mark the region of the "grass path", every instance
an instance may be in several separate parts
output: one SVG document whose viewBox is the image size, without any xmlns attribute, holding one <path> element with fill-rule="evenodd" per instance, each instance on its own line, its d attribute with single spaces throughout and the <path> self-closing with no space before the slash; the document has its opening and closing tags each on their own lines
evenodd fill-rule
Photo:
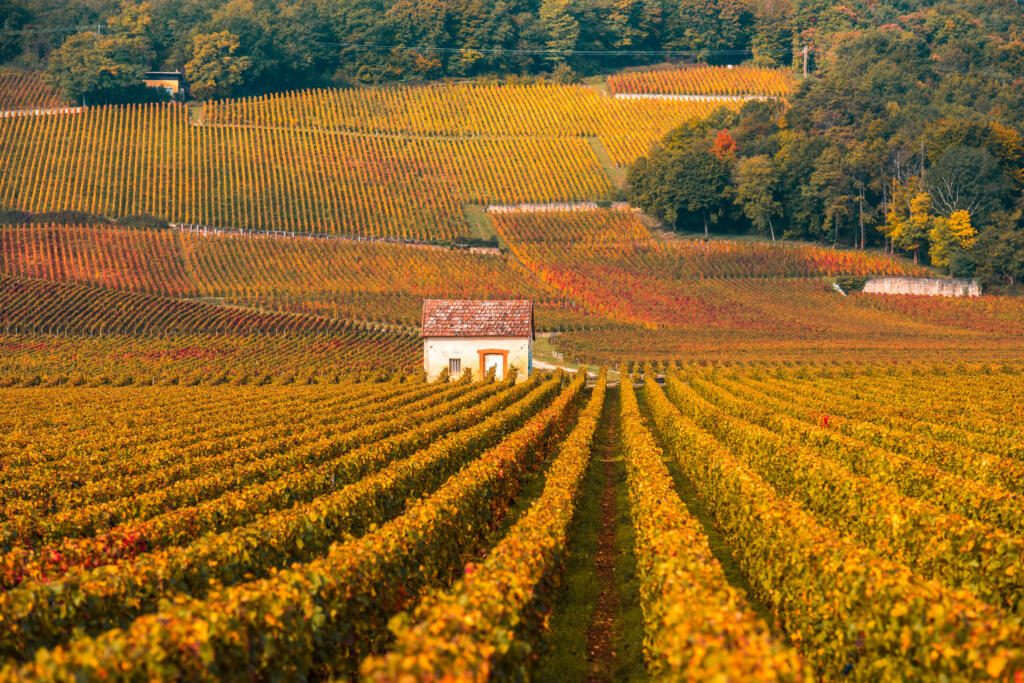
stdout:
<svg viewBox="0 0 1024 683">
<path fill-rule="evenodd" d="M 613 188 L 622 190 L 626 185 L 627 173 L 627 168 L 617 166 L 599 137 L 593 136 L 586 139 L 593 150 L 613 187 Z"/>
<path fill-rule="evenodd" d="M 632 528 L 630 523 L 619 424 L 620 399 L 618 387 L 609 387 L 579 508 L 572 532 L 566 564 L 564 591 L 557 604 L 545 650 L 534 673 L 536 680 L 563 683 L 570 681 L 619 681 L 644 679 L 642 655 L 642 617 L 636 583 Z"/>
</svg>

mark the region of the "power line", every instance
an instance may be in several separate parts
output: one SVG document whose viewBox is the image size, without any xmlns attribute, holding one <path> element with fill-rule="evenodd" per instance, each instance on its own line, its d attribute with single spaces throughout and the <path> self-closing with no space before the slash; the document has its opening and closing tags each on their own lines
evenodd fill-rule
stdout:
<svg viewBox="0 0 1024 683">
<path fill-rule="evenodd" d="M 85 26 L 46 28 L 18 29 L 0 29 L 0 34 L 9 35 L 19 35 L 38 34 L 71 33 L 88 30 L 96 30 L 96 25 Z"/>
<path fill-rule="evenodd" d="M 1009 72 L 991 68 L 981 67 L 960 67 L 948 65 L 932 64 L 932 69 L 938 73 L 949 74 L 976 75 L 985 75 L 993 78 L 1008 79 L 1012 80 L 1019 76 Z"/>
<path fill-rule="evenodd" d="M 370 51 L 379 50 L 405 50 L 421 52 L 458 53 L 469 51 L 487 54 L 540 55 L 618 56 L 692 56 L 715 55 L 751 55 L 753 50 L 747 49 L 683 50 L 594 50 L 572 49 L 567 50 L 534 48 L 496 48 L 448 47 L 394 44 L 390 45 L 377 44 L 309 41 L 318 45 Z"/>
<path fill-rule="evenodd" d="M 747 48 L 727 49 L 700 49 L 628 50 L 596 49 L 569 49 L 565 50 L 538 48 L 492 48 L 450 47 L 419 45 L 308 41 L 309 43 L 324 46 L 367 51 L 384 51 L 401 50 L 436 53 L 460 53 L 468 51 L 486 54 L 527 55 L 591 56 L 613 57 L 618 56 L 661 56 L 665 57 L 678 56 L 706 56 L 710 55 L 733 56 L 752 55 L 752 50 Z M 81 31 L 96 31 L 96 25 L 21 29 L 0 29 L 0 34 L 11 35 L 47 34 L 70 33 Z"/>
</svg>

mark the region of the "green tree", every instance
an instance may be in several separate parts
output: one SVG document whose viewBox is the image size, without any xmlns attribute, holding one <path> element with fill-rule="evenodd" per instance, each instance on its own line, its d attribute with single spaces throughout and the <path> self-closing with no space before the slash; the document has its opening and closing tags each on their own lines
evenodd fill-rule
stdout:
<svg viewBox="0 0 1024 683">
<path fill-rule="evenodd" d="M 701 50 L 716 50 L 746 48 L 749 43 L 750 31 L 753 25 L 753 17 L 748 4 L 739 0 L 679 0 L 671 5 L 670 16 L 668 21 L 671 37 L 667 42 L 667 46 L 676 49 Z"/>
<path fill-rule="evenodd" d="M 663 12 L 660 4 L 646 0 L 612 0 L 608 10 L 606 25 L 611 34 L 611 47 L 618 49 L 642 49 L 657 39 L 663 20 Z"/>
<path fill-rule="evenodd" d="M 756 21 L 751 41 L 751 47 L 755 64 L 768 67 L 787 67 L 792 65 L 794 58 L 791 13 L 790 3 L 785 0 L 761 0 L 756 7 Z"/>
<path fill-rule="evenodd" d="M 847 152 L 845 164 L 848 170 L 854 191 L 857 205 L 857 219 L 859 230 L 859 249 L 866 249 L 868 223 L 876 215 L 869 199 L 869 194 L 877 193 L 883 184 L 880 174 L 885 150 L 883 141 L 876 139 L 865 141 L 856 141 Z"/>
<path fill-rule="evenodd" d="M 185 68 L 190 84 L 190 90 L 195 97 L 202 99 L 228 95 L 234 87 L 244 82 L 244 76 L 251 63 L 250 58 L 236 55 L 239 45 L 238 37 L 224 30 L 216 33 L 198 35 L 194 37 L 192 59 L 187 63 Z"/>
<path fill-rule="evenodd" d="M 134 2 L 130 0 L 122 0 L 119 13 L 109 18 L 107 24 L 113 34 L 128 37 L 142 39 L 147 43 L 151 43 L 150 33 L 152 24 L 152 6 L 150 2 Z"/>
<path fill-rule="evenodd" d="M 547 57 L 550 62 L 554 64 L 565 62 L 570 52 L 576 49 L 580 33 L 580 24 L 573 14 L 571 0 L 543 0 L 540 9 L 540 25 L 546 36 L 545 48 L 552 52 Z"/>
<path fill-rule="evenodd" d="M 733 176 L 733 182 L 735 201 L 760 234 L 769 234 L 773 242 L 777 239 L 771 217 L 781 215 L 782 206 L 775 198 L 774 193 L 778 178 L 778 173 L 771 159 L 766 154 L 740 159 L 736 165 Z"/>
<path fill-rule="evenodd" d="M 137 38 L 115 35 L 102 36 L 94 32 L 81 32 L 71 36 L 50 55 L 47 68 L 47 78 L 50 84 L 61 91 L 70 99 L 86 103 L 116 99 L 120 93 L 126 90 L 139 87 L 152 57 L 144 42 Z"/>
<path fill-rule="evenodd" d="M 1002 286 L 1015 287 L 1024 282 L 1024 212 L 1020 209 L 1010 212 L 1001 212 L 994 214 L 992 224 L 979 234 L 974 256 L 977 265 L 976 274 L 986 286 Z"/>
<path fill-rule="evenodd" d="M 727 186 L 731 170 L 727 160 L 718 158 L 711 150 L 711 144 L 703 138 L 681 139 L 671 145 L 655 150 L 649 158 L 640 160 L 630 171 L 628 177 L 631 201 L 656 217 L 678 228 L 689 218 L 697 217 L 702 223 L 705 236 L 709 236 L 709 225 L 719 220 L 725 207 Z"/>
<path fill-rule="evenodd" d="M 947 215 L 959 210 L 965 210 L 984 221 L 992 211 L 1003 208 L 1010 195 L 1011 184 L 993 155 L 985 148 L 960 146 L 956 145 L 945 150 L 926 172 L 926 187 L 938 211 Z"/>
<path fill-rule="evenodd" d="M 31 15 L 26 7 L 18 0 L 0 0 L 0 63 L 9 60 L 17 56 L 23 50 L 22 37 L 17 31 L 29 23 Z"/>
<path fill-rule="evenodd" d="M 827 147 L 814 162 L 812 171 L 803 190 L 812 194 L 822 207 L 825 227 L 832 226 L 833 235 L 832 240 L 833 245 L 838 245 L 840 238 L 841 226 L 853 217 L 856 200 L 856 193 L 851 177 L 845 164 L 846 158 L 845 150 L 839 145 L 834 144 Z"/>
</svg>

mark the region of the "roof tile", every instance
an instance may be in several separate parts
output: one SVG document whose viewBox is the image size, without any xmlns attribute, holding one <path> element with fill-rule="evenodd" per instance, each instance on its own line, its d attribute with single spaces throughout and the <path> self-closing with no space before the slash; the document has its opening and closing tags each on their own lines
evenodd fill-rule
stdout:
<svg viewBox="0 0 1024 683">
<path fill-rule="evenodd" d="M 533 302 L 529 300 L 453 300 L 427 299 L 423 302 L 422 337 L 533 337 Z"/>
</svg>

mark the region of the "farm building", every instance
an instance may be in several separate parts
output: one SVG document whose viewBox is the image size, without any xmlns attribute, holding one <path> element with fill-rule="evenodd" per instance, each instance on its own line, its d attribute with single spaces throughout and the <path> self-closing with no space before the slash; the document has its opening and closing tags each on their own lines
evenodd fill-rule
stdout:
<svg viewBox="0 0 1024 683">
<path fill-rule="evenodd" d="M 145 72 L 143 81 L 145 86 L 153 88 L 160 88 L 164 90 L 172 97 L 178 97 L 184 89 L 185 85 L 185 78 L 183 73 L 179 71 L 167 72 L 155 71 Z"/>
<path fill-rule="evenodd" d="M 430 381 L 437 380 L 446 369 L 451 379 L 459 378 L 465 370 L 470 369 L 475 379 L 481 379 L 493 369 L 496 379 L 504 379 L 512 368 L 516 369 L 516 381 L 526 380 L 532 370 L 532 347 L 534 339 L 533 302 L 528 300 L 448 300 L 428 299 L 423 302 L 421 335 L 424 341 L 424 368 Z"/>
</svg>

